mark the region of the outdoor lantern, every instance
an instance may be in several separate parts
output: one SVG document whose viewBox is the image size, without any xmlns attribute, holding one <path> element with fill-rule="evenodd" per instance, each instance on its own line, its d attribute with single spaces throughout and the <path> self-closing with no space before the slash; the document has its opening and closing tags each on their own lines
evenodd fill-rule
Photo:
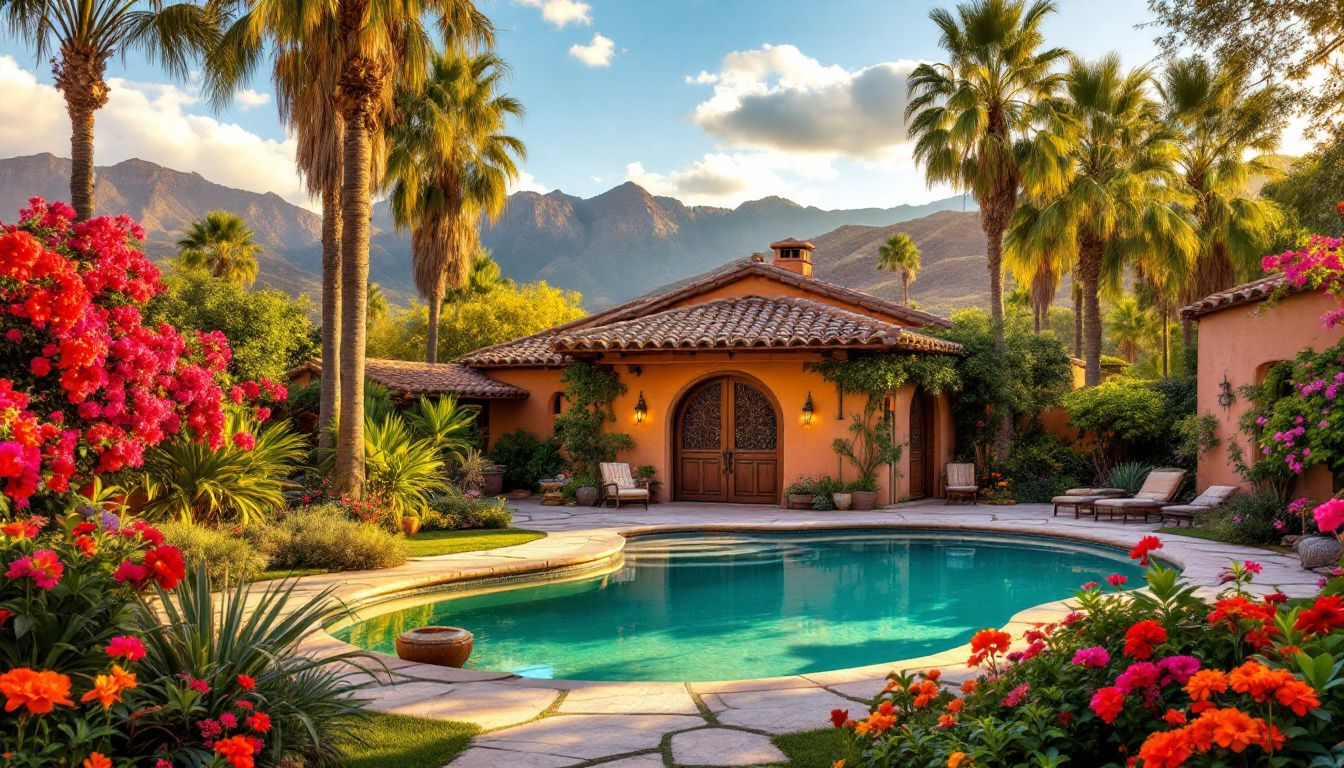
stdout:
<svg viewBox="0 0 1344 768">
<path fill-rule="evenodd" d="M 802 420 L 804 425 L 810 425 L 814 412 L 814 406 L 812 396 L 809 390 L 802 411 Z"/>
<path fill-rule="evenodd" d="M 646 420 L 648 408 L 643 394 L 641 390 L 635 408 L 635 420 L 637 424 L 642 424 Z"/>
<path fill-rule="evenodd" d="M 1219 404 L 1225 408 L 1230 408 L 1235 399 L 1230 382 L 1225 374 L 1223 379 L 1219 386 L 1219 394 L 1217 399 Z"/>
</svg>

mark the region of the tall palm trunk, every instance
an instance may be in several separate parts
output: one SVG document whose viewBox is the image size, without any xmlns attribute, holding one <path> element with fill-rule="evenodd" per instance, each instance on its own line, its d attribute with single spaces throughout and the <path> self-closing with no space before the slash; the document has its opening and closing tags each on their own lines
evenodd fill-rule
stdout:
<svg viewBox="0 0 1344 768">
<path fill-rule="evenodd" d="M 910 299 L 909 293 L 910 281 L 910 274 L 908 270 L 903 270 L 902 275 L 903 299 L 903 304 L 908 306 Z"/>
<path fill-rule="evenodd" d="M 341 250 L 342 228 L 341 203 L 341 184 L 328 184 L 322 194 L 323 215 L 322 226 L 323 270 L 322 307 L 322 353 L 323 357 L 318 442 L 320 447 L 329 448 L 333 444 L 332 424 L 336 422 L 340 407 L 342 303 L 342 267 Z"/>
<path fill-rule="evenodd" d="M 57 89 L 63 93 L 71 123 L 71 157 L 72 163 L 70 183 L 71 203 L 79 220 L 85 220 L 92 216 L 95 208 L 94 135 L 94 117 L 96 111 L 108 102 L 108 88 L 103 78 L 105 67 L 104 59 L 98 55 L 63 47 L 60 62 L 53 67 Z"/>
<path fill-rule="evenodd" d="M 1002 265 L 1003 237 L 1015 205 L 1016 185 L 1015 180 L 1012 189 L 1000 192 L 983 202 L 980 215 L 982 227 L 987 237 L 987 261 L 989 273 L 990 292 L 989 299 L 997 346 L 1001 352 L 1006 350 L 1002 283 L 1003 269 Z M 999 422 L 994 441 L 994 455 L 1000 459 L 1006 458 L 1011 446 L 1014 424 L 1006 415 Z"/>
<path fill-rule="evenodd" d="M 1083 291 L 1080 279 L 1075 271 L 1074 279 L 1071 286 L 1074 312 L 1074 358 L 1082 359 L 1083 331 Z"/>
<path fill-rule="evenodd" d="M 436 294 L 429 297 L 426 355 L 426 362 L 433 364 L 437 362 L 437 351 L 439 332 L 439 328 L 443 299 L 442 294 Z"/>
<path fill-rule="evenodd" d="M 1101 383 L 1101 369 L 1100 362 L 1102 339 L 1102 323 L 1099 294 L 1100 275 L 1104 250 L 1104 244 L 1096 240 L 1085 240 L 1079 244 L 1079 277 L 1082 282 L 1084 351 L 1085 367 L 1085 384 L 1090 387 Z"/>
<path fill-rule="evenodd" d="M 363 409 L 371 205 L 371 132 L 376 129 L 375 96 L 379 91 L 384 74 L 378 61 L 352 54 L 344 63 L 340 83 L 345 131 L 343 142 L 342 227 L 341 249 L 342 267 L 342 330 L 340 354 L 340 404 L 334 484 L 337 492 L 347 494 L 354 500 L 362 499 L 365 481 L 364 416 Z M 363 3 L 342 3 L 343 16 L 347 12 L 356 20 L 350 26 L 355 29 L 362 19 Z"/>
</svg>

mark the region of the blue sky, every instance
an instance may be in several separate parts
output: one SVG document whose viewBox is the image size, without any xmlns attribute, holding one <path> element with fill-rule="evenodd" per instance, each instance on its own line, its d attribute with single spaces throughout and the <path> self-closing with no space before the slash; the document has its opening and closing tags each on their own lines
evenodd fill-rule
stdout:
<svg viewBox="0 0 1344 768">
<path fill-rule="evenodd" d="M 948 3 L 860 0 L 486 0 L 480 5 L 497 24 L 499 53 L 513 66 L 508 90 L 524 102 L 528 115 L 514 127 L 530 150 L 521 187 L 591 196 L 629 179 L 691 203 L 727 205 L 774 193 L 826 208 L 878 206 L 925 201 L 949 192 L 926 187 L 900 136 L 904 73 L 916 62 L 940 57 L 928 9 Z M 306 202 L 290 164 L 292 148 L 276 119 L 268 81 L 261 77 L 228 109 L 216 114 L 200 101 L 192 83 L 170 83 L 159 70 L 134 57 L 112 62 L 113 101 L 99 115 L 96 146 L 99 165 L 137 156 L 233 186 L 275 192 L 295 202 Z M 0 46 L 0 157 L 44 151 L 68 156 L 68 123 L 48 71 L 23 44 L 7 39 Z M 1060 0 L 1060 11 L 1048 22 L 1049 41 L 1090 57 L 1117 50 L 1129 66 L 1152 61 L 1156 30 L 1135 28 L 1149 19 L 1145 0 Z M 1301 151 L 1301 140 L 1292 136 L 1285 149 Z"/>
</svg>

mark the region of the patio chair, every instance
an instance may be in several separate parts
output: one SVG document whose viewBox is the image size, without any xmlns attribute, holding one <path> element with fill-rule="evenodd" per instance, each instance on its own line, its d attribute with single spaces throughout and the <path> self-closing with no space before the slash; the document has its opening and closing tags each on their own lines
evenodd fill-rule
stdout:
<svg viewBox="0 0 1344 768">
<path fill-rule="evenodd" d="M 613 501 L 618 510 L 622 503 L 642 503 L 645 509 L 649 509 L 650 493 L 648 487 L 641 487 L 633 477 L 629 463 L 600 463 L 602 479 L 603 503 Z"/>
<path fill-rule="evenodd" d="M 1161 522 L 1165 524 L 1169 519 L 1174 520 L 1178 528 L 1183 519 L 1189 527 L 1193 525 L 1193 520 L 1196 514 L 1212 510 L 1220 506 L 1235 494 L 1238 489 L 1234 486 L 1224 485 L 1211 485 L 1194 499 L 1184 504 L 1171 505 L 1163 506 L 1160 511 Z"/>
<path fill-rule="evenodd" d="M 974 505 L 978 504 L 978 495 L 979 489 L 976 479 L 975 465 L 971 463 L 950 463 L 946 465 L 945 504 L 950 504 L 955 500 L 963 501 Z"/>
<path fill-rule="evenodd" d="M 1180 490 L 1186 475 L 1186 470 L 1174 468 L 1153 469 L 1148 475 L 1139 491 L 1131 498 L 1107 498 L 1096 501 L 1093 506 L 1099 519 L 1102 512 L 1107 512 L 1113 521 L 1117 514 L 1122 515 L 1122 522 L 1128 522 L 1130 515 L 1141 516 L 1145 523 L 1152 514 L 1159 514 L 1162 507 L 1168 505 Z"/>
<path fill-rule="evenodd" d="M 1053 510 L 1053 515 L 1058 515 L 1061 510 L 1067 511 L 1071 509 L 1076 519 L 1085 514 L 1090 515 L 1095 513 L 1095 502 L 1107 498 L 1117 498 L 1125 496 L 1126 491 L 1120 488 L 1088 487 L 1068 489 L 1063 495 L 1052 498 Z"/>
</svg>

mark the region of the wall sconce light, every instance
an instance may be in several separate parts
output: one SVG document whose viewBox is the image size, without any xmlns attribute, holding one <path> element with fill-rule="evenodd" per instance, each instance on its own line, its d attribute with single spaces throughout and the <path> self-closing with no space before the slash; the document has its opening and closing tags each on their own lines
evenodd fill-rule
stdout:
<svg viewBox="0 0 1344 768">
<path fill-rule="evenodd" d="M 814 405 L 812 396 L 809 390 L 802 409 L 802 422 L 805 427 L 811 424 L 814 413 Z"/>
<path fill-rule="evenodd" d="M 1217 398 L 1218 403 L 1225 409 L 1229 409 L 1235 400 L 1235 396 L 1230 382 L 1225 374 L 1223 379 L 1219 385 L 1219 394 Z"/>
<path fill-rule="evenodd" d="M 643 424 L 647 418 L 648 408 L 643 394 L 641 390 L 634 410 L 636 424 Z"/>
</svg>

